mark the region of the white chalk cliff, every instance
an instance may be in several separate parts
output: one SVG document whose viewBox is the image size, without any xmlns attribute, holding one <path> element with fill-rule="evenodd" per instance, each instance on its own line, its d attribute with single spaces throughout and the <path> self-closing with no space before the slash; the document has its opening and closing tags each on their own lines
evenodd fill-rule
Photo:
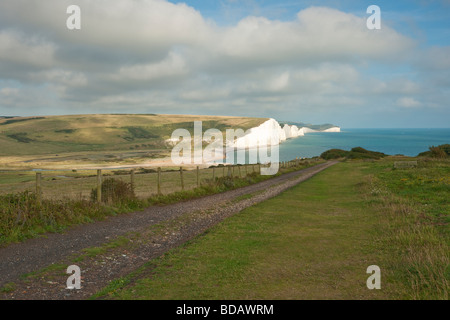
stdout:
<svg viewBox="0 0 450 320">
<path fill-rule="evenodd" d="M 340 132 L 340 128 L 338 127 L 334 127 L 330 128 L 322 131 L 325 132 Z"/>
<path fill-rule="evenodd" d="M 233 147 L 242 148 L 251 148 L 263 145 L 276 145 L 288 139 L 300 137 L 305 135 L 305 133 L 316 132 L 340 132 L 340 127 L 334 127 L 321 131 L 311 129 L 307 127 L 298 128 L 296 125 L 291 125 L 285 124 L 282 128 L 280 125 L 275 119 L 270 119 L 256 127 L 252 128 L 247 131 L 245 136 L 236 139 Z"/>
<path fill-rule="evenodd" d="M 227 148 L 235 148 L 239 149 L 248 148 L 254 148 L 260 146 L 266 146 L 277 145 L 285 140 L 298 137 L 303 136 L 307 133 L 316 132 L 340 132 L 340 127 L 334 127 L 320 131 L 305 127 L 299 128 L 295 125 L 290 125 L 286 124 L 282 127 L 276 120 L 271 118 L 257 127 L 252 128 L 246 131 L 245 135 L 230 141 L 225 138 L 224 141 Z M 166 143 L 173 146 L 180 141 L 178 136 L 166 140 Z"/>
</svg>

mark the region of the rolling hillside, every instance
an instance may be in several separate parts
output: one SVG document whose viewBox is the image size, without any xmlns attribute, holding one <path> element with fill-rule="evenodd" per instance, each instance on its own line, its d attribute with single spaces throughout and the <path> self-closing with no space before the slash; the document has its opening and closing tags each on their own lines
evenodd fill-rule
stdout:
<svg viewBox="0 0 450 320">
<path fill-rule="evenodd" d="M 246 129 L 257 126 L 268 119 L 262 118 L 255 118 L 212 116 L 171 115 L 136 114 L 99 114 L 95 115 L 84 115 L 0 118 L 0 156 L 16 156 L 79 152 L 149 150 L 167 150 L 165 140 L 169 138 L 175 129 L 183 128 L 193 132 L 193 121 L 203 120 L 203 129 L 215 128 L 222 130 L 229 128 L 239 128 Z"/>
</svg>

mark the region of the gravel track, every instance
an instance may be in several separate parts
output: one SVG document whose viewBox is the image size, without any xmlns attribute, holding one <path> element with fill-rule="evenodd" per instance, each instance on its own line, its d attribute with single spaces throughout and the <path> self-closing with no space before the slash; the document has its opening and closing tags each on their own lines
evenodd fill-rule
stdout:
<svg viewBox="0 0 450 320">
<path fill-rule="evenodd" d="M 62 234 L 53 234 L 0 248 L 0 287 L 7 283 L 14 282 L 16 289 L 9 293 L 0 294 L 1 299 L 85 299 L 107 285 L 111 280 L 132 272 L 150 260 L 194 238 L 228 217 L 246 208 L 271 198 L 307 179 L 338 162 L 332 161 L 286 174 L 242 188 L 166 206 L 153 206 L 141 211 L 107 218 L 106 220 L 71 228 Z M 71 260 L 85 248 L 99 246 L 118 237 L 139 231 L 139 237 L 133 239 L 130 246 L 125 246 L 77 263 L 82 271 L 82 290 L 69 290 L 65 288 L 68 275 L 56 273 L 28 280 L 20 280 L 21 275 L 36 271 L 53 264 L 73 264 Z M 151 232 L 151 226 L 164 225 L 164 232 Z M 236 198 L 244 195 L 253 195 L 240 201 Z"/>
</svg>

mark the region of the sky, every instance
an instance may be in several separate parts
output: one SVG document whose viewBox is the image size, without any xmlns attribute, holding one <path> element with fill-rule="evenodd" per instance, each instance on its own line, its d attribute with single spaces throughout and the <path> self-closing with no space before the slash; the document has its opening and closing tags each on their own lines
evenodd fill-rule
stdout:
<svg viewBox="0 0 450 320">
<path fill-rule="evenodd" d="M 330 123 L 346 128 L 450 128 L 450 0 L 370 1 L 332 0 L 327 1 L 187 0 L 183 2 L 162 0 L 1 0 L 0 5 L 0 116 L 27 116 L 108 113 L 146 113 L 214 115 L 260 117 L 317 124 Z M 66 10 L 71 5 L 79 5 L 81 29 L 70 30 L 65 22 L 72 17 Z M 381 29 L 369 29 L 366 24 L 372 13 L 366 13 L 370 4 L 380 7 Z"/>
</svg>

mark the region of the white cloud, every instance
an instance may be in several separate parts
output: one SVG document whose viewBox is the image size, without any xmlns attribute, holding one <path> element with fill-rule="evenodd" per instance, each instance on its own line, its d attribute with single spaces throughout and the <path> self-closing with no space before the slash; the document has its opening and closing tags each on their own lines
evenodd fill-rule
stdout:
<svg viewBox="0 0 450 320">
<path fill-rule="evenodd" d="M 88 85 L 88 80 L 85 74 L 79 72 L 66 70 L 56 69 L 51 69 L 43 71 L 37 72 L 33 72 L 29 74 L 29 80 L 34 82 L 47 83 L 53 83 L 70 87 L 82 87 Z"/>
<path fill-rule="evenodd" d="M 156 63 L 143 64 L 128 66 L 124 66 L 119 69 L 118 73 L 113 75 L 112 78 L 117 81 L 127 81 L 131 80 L 144 81 L 155 80 L 168 77 L 185 76 L 189 71 L 189 70 L 184 58 L 181 55 L 170 52 L 168 56 L 163 60 Z"/>
<path fill-rule="evenodd" d="M 2 97 L 3 98 L 14 96 L 17 96 L 19 92 L 19 89 L 17 88 L 5 87 L 1 89 L 0 90 L 0 94 Z"/>
<path fill-rule="evenodd" d="M 437 99 L 427 99 L 420 95 L 429 94 L 444 102 L 447 94 L 439 94 L 415 77 L 415 70 L 385 77 L 383 73 L 368 71 L 374 63 L 394 67 L 406 59 L 427 74 L 434 72 L 430 82 L 439 83 L 442 89 L 449 80 L 440 70 L 450 68 L 448 48 L 434 48 L 428 51 L 424 58 L 408 59 L 416 53 L 415 41 L 384 25 L 381 30 L 367 30 L 366 18 L 334 9 L 322 7 L 312 7 L 301 10 L 292 21 L 275 20 L 262 17 L 248 16 L 234 25 L 221 27 L 202 16 L 200 12 L 184 4 L 175 4 L 162 0 L 48 0 L 39 2 L 23 0 L 3 0 L 0 4 L 0 87 L 3 96 L 13 80 L 25 87 L 26 98 L 9 99 L 9 105 L 16 105 L 33 113 L 37 112 L 35 101 L 61 106 L 74 112 L 82 104 L 88 111 L 105 112 L 126 107 L 128 112 L 148 110 L 170 110 L 174 113 L 207 113 L 217 109 L 219 113 L 277 117 L 277 114 L 327 112 L 344 113 L 357 107 L 385 108 L 385 102 L 406 108 L 414 108 L 422 105 L 421 101 L 439 103 Z M 66 8 L 71 3 L 81 7 L 82 27 L 81 31 L 69 31 L 66 27 Z M 0 111 L 5 106 L 0 102 Z"/>
<path fill-rule="evenodd" d="M 416 108 L 421 106 L 422 104 L 418 101 L 415 99 L 411 97 L 402 97 L 397 100 L 397 105 L 401 107 L 408 108 Z"/>
<path fill-rule="evenodd" d="M 302 63 L 308 63 L 316 61 L 323 62 L 324 60 L 343 61 L 351 60 L 355 57 L 360 58 L 369 58 L 377 60 L 394 59 L 400 54 L 406 53 L 415 43 L 387 26 L 376 32 L 366 29 L 365 19 L 333 9 L 320 7 L 312 7 L 299 12 L 297 20 L 287 22 L 269 20 L 263 17 L 248 17 L 239 22 L 235 27 L 227 28 L 223 31 L 215 48 L 219 55 L 223 55 L 237 59 L 242 59 L 273 64 L 288 61 Z"/>
<path fill-rule="evenodd" d="M 290 80 L 290 74 L 289 72 L 285 72 L 280 75 L 275 77 L 270 83 L 269 86 L 269 90 L 272 91 L 279 92 L 277 91 L 282 91 L 288 87 Z"/>
<path fill-rule="evenodd" d="M 418 62 L 420 66 L 427 69 L 443 71 L 445 70 L 448 71 L 450 70 L 450 46 L 446 46 L 444 47 L 432 47 L 426 50 L 424 54 L 418 57 Z"/>
<path fill-rule="evenodd" d="M 55 45 L 47 42 L 36 36 L 34 37 L 28 37 L 18 32 L 4 30 L 0 30 L 0 64 L 5 64 L 19 66 L 22 68 L 47 68 L 52 66 L 55 62 L 54 57 L 55 49 Z"/>
</svg>

